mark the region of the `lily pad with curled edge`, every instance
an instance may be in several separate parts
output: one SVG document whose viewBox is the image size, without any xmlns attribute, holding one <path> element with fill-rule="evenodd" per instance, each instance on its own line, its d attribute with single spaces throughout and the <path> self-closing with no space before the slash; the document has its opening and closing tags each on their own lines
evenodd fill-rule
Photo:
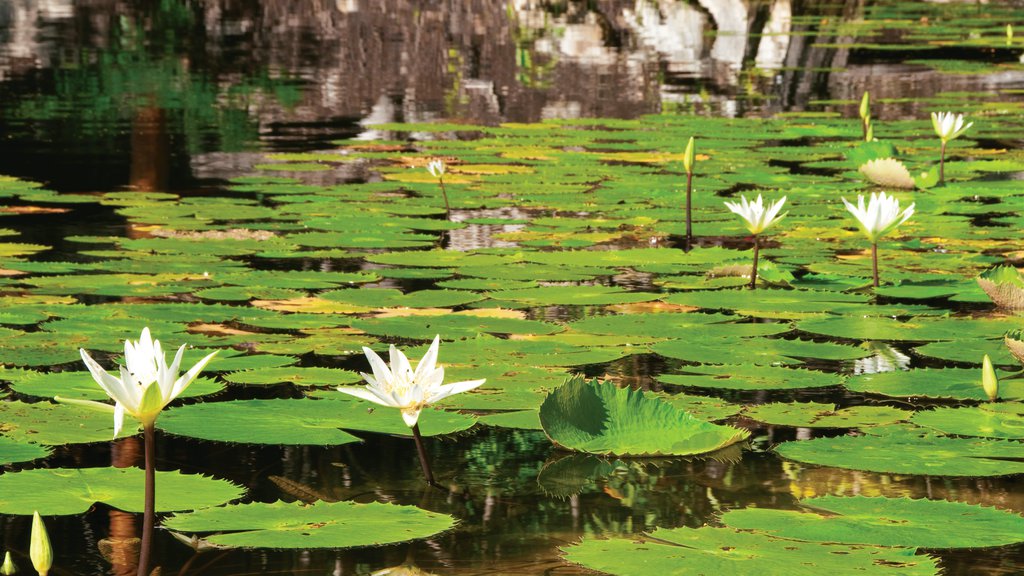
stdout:
<svg viewBox="0 0 1024 576">
<path fill-rule="evenodd" d="M 803 362 L 803 358 L 826 360 L 852 360 L 870 356 L 873 352 L 863 348 L 839 344 L 795 339 L 791 340 L 776 338 L 756 338 L 719 338 L 696 341 L 682 339 L 659 342 L 652 345 L 651 350 L 660 355 L 671 358 L 708 364 L 797 364 Z"/>
<path fill-rule="evenodd" d="M 751 290 L 744 288 L 712 291 L 698 291 L 678 293 L 665 298 L 665 302 L 714 310 L 731 310 L 743 315 L 770 318 L 799 318 L 831 312 L 839 314 L 844 307 L 865 303 L 868 299 L 867 295 L 827 291 L 795 290 L 757 290 L 755 295 Z"/>
<path fill-rule="evenodd" d="M 734 322 L 735 316 L 713 313 L 641 313 L 594 316 L 571 322 L 567 325 L 571 330 L 582 333 L 606 335 L 637 336 L 699 340 L 712 333 L 714 337 L 729 336 L 745 336 L 772 335 L 788 331 L 790 327 L 787 323 L 743 322 Z"/>
<path fill-rule="evenodd" d="M 740 441 L 748 437 L 750 432 L 729 426 L 720 426 L 698 419 L 657 397 L 629 388 L 620 388 L 612 383 L 588 382 L 578 375 L 548 395 L 540 409 L 540 420 L 545 433 L 557 447 L 584 453 L 624 456 L 654 456 L 699 454 L 713 451 Z"/>
<path fill-rule="evenodd" d="M 676 374 L 660 374 L 656 378 L 659 382 L 678 386 L 734 390 L 777 390 L 811 388 L 818 388 L 841 385 L 844 380 L 843 376 L 820 371 L 772 366 L 740 365 L 726 365 L 724 366 L 689 366 L 682 369 L 686 373 Z"/>
<path fill-rule="evenodd" d="M 660 528 L 653 531 L 650 539 L 615 538 L 611 539 L 584 538 L 580 543 L 561 548 L 565 560 L 595 570 L 620 576 L 646 576 L 653 574 L 668 576 L 688 576 L 693 574 L 743 576 L 762 576 L 766 574 L 786 574 L 790 576 L 819 576 L 823 574 L 862 574 L 872 576 L 932 576 L 940 573 L 937 560 L 929 556 L 919 555 L 914 548 L 885 548 L 849 545 L 831 545 L 801 542 L 773 537 L 763 533 L 706 526 L 696 529 L 684 527 L 668 529 Z"/>
<path fill-rule="evenodd" d="M 204 532 L 217 532 L 203 538 L 214 545 L 249 548 L 305 549 L 324 548 L 349 548 L 380 545 L 424 539 L 453 528 L 457 522 L 453 517 L 410 506 L 372 502 L 364 504 L 349 501 L 341 502 L 318 502 L 308 505 L 280 502 L 270 503 L 252 503 L 205 509 L 190 513 L 174 515 L 163 523 L 168 529 L 187 533 Z"/>
<path fill-rule="evenodd" d="M 913 412 L 886 406 L 855 406 L 836 410 L 835 405 L 812 402 L 798 402 L 796 403 L 773 403 L 754 406 L 745 410 L 744 415 L 750 418 L 773 425 L 800 427 L 839 428 L 859 428 L 892 424 L 909 419 Z"/>
<path fill-rule="evenodd" d="M 233 372 L 222 375 L 223 379 L 230 383 L 248 385 L 272 385 L 286 383 L 302 386 L 321 386 L 351 384 L 362 380 L 359 374 L 348 370 L 320 367 L 279 367 L 275 368 L 260 368 Z"/>
<path fill-rule="evenodd" d="M 1022 450 L 1019 442 L 978 438 L 956 438 L 931 434 L 921 429 L 911 429 L 896 426 L 869 428 L 866 434 L 859 436 L 822 437 L 809 440 L 784 442 L 774 448 L 782 457 L 810 464 L 885 473 L 940 476 L 1000 476 L 1024 473 L 1024 463 L 1021 459 Z"/>
<path fill-rule="evenodd" d="M 884 372 L 852 376 L 845 383 L 846 388 L 852 391 L 898 397 L 950 398 L 964 400 L 988 400 L 981 384 L 981 370 L 953 368 L 937 369 L 918 368 L 913 370 Z M 1005 399 L 1024 399 L 1024 378 L 1006 378 L 1007 373 L 1000 371 L 999 397 Z"/>
<path fill-rule="evenodd" d="M 658 299 L 658 295 L 653 293 L 628 291 L 622 288 L 599 285 L 591 286 L 544 286 L 533 288 L 489 292 L 485 294 L 490 298 L 498 300 L 510 300 L 536 306 L 565 305 L 599 305 L 644 302 Z"/>
<path fill-rule="evenodd" d="M 912 419 L 914 424 L 934 429 L 942 433 L 952 435 L 1023 440 L 1024 436 L 1024 402 L 1001 402 L 999 403 L 987 403 L 974 407 L 942 407 L 931 410 L 917 412 Z"/>
<path fill-rule="evenodd" d="M 13 463 L 22 462 L 26 462 L 49 456 L 52 451 L 48 448 L 37 444 L 20 441 L 15 439 L 0 435 L 0 466 Z M 0 432 L 4 428 L 0 426 Z"/>
<path fill-rule="evenodd" d="M 354 319 L 351 326 L 369 334 L 380 336 L 393 336 L 414 339 L 431 339 L 436 335 L 440 335 L 443 340 L 453 340 L 463 338 L 471 338 L 481 333 L 494 334 L 552 334 L 564 330 L 562 326 L 542 321 L 513 318 L 491 317 L 449 313 L 436 316 L 402 316 L 379 318 Z"/>
<path fill-rule="evenodd" d="M 1006 333 L 1004 337 L 1004 342 L 1009 351 L 1016 359 L 1022 363 L 1024 363 L 1024 330 L 1017 329 Z"/>
<path fill-rule="evenodd" d="M 172 434 L 216 441 L 258 444 L 308 445 L 339 445 L 360 440 L 343 430 L 402 435 L 411 435 L 410 429 L 403 422 L 398 410 L 354 399 L 335 391 L 335 398 L 321 400 L 299 399 L 247 400 L 194 404 L 167 410 L 156 423 L 159 428 Z M 476 422 L 474 417 L 457 413 L 437 410 L 423 410 L 419 422 L 422 434 L 429 436 L 459 432 L 471 428 Z"/>
<path fill-rule="evenodd" d="M 72 469 L 57 468 L 28 470 L 0 475 L 0 513 L 24 515 L 37 511 L 43 515 L 66 515 L 84 513 L 99 502 L 127 512 L 142 512 L 144 508 L 144 470 L 136 468 L 80 468 Z M 242 497 L 245 490 L 228 481 L 170 471 L 156 471 L 156 512 L 196 509 L 218 505 Z"/>
<path fill-rule="evenodd" d="M 480 295 L 466 291 L 444 290 L 425 290 L 404 294 L 400 290 L 387 288 L 362 288 L 331 291 L 319 293 L 319 297 L 329 301 L 343 303 L 373 309 L 395 307 L 424 308 L 436 308 L 457 306 L 483 299 Z"/>
<path fill-rule="evenodd" d="M 1016 268 L 1003 265 L 984 272 L 977 277 L 977 283 L 998 307 L 1013 310 L 1024 310 L 1024 278 Z"/>
<path fill-rule="evenodd" d="M 914 546 L 930 549 L 975 548 L 1002 546 L 1024 541 L 1024 517 L 1012 511 L 955 501 L 902 498 L 853 496 L 825 496 L 801 500 L 800 505 L 810 509 L 805 511 L 752 508 L 730 510 L 721 517 L 727 527 L 744 530 L 754 530 L 775 536 L 799 541 L 884 546 Z"/>
<path fill-rule="evenodd" d="M 680 394 L 664 394 L 658 395 L 674 406 L 681 409 L 694 416 L 701 419 L 711 421 L 721 420 L 737 414 L 743 410 L 743 405 L 736 404 L 714 397 L 693 395 L 678 393 Z"/>
</svg>

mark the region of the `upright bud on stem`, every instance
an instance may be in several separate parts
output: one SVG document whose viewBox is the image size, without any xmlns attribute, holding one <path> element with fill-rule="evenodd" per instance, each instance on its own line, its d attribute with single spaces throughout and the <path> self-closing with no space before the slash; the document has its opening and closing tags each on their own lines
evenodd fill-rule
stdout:
<svg viewBox="0 0 1024 576">
<path fill-rule="evenodd" d="M 46 576 L 52 565 L 52 549 L 45 525 L 38 512 L 34 512 L 31 531 L 30 544 L 30 551 L 29 555 L 33 565 L 40 576 Z"/>
<path fill-rule="evenodd" d="M 0 567 L 0 573 L 4 576 L 9 576 L 14 574 L 17 572 L 17 568 L 13 562 L 10 552 L 6 552 L 3 563 Z"/>
<path fill-rule="evenodd" d="M 990 401 L 995 401 L 998 395 L 998 380 L 991 361 L 988 355 L 986 354 L 983 359 L 982 376 L 982 385 L 984 390 Z"/>
<path fill-rule="evenodd" d="M 693 166 L 695 159 L 695 142 L 692 136 L 689 139 L 687 146 L 684 153 L 683 164 L 686 172 L 689 176 L 693 174 Z"/>
</svg>

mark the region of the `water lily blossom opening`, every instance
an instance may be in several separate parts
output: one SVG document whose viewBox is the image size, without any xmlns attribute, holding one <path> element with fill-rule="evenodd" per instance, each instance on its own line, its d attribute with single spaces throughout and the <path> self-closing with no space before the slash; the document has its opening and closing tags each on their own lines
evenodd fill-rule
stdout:
<svg viewBox="0 0 1024 576">
<path fill-rule="evenodd" d="M 847 209 L 857 220 L 862 231 L 872 244 L 873 286 L 878 287 L 879 283 L 877 248 L 878 240 L 909 219 L 914 213 L 914 203 L 901 211 L 898 198 L 881 193 L 872 193 L 866 207 L 864 195 L 858 195 L 858 201 L 856 206 L 842 198 L 843 202 Z"/>
<path fill-rule="evenodd" d="M 405 354 L 392 345 L 389 349 L 390 367 L 371 349 L 364 347 L 363 351 L 369 361 L 373 374 L 361 373 L 368 385 L 352 387 L 348 386 L 338 387 L 338 391 L 384 406 L 398 408 L 406 425 L 411 428 L 417 444 L 424 473 L 429 483 L 434 484 L 418 425 L 418 418 L 423 408 L 450 396 L 477 388 L 484 383 L 484 379 L 443 384 L 444 368 L 437 365 L 440 339 L 438 334 L 414 370 Z"/>
<path fill-rule="evenodd" d="M 45 525 L 37 510 L 33 515 L 30 538 L 30 542 L 29 557 L 35 569 L 40 576 L 46 576 L 53 564 L 53 555 L 52 548 Z"/>
<path fill-rule="evenodd" d="M 180 377 L 178 373 L 186 346 L 182 344 L 169 367 L 166 361 L 166 356 L 158 340 L 153 340 L 147 326 L 137 342 L 125 341 L 124 366 L 119 367 L 121 377 L 115 377 L 102 368 L 84 349 L 80 349 L 81 357 L 95 380 L 115 403 L 113 407 L 108 404 L 98 402 L 56 398 L 60 401 L 114 411 L 114 437 L 118 435 L 122 427 L 125 413 L 137 419 L 143 427 L 145 452 L 145 490 L 143 531 L 137 576 L 147 576 L 155 519 L 155 422 L 162 409 L 185 390 L 215 355 L 216 351 L 207 355 Z"/>
<path fill-rule="evenodd" d="M 180 377 L 178 373 L 186 346 L 182 344 L 169 367 L 166 362 L 166 358 L 159 341 L 153 340 L 148 327 L 143 329 L 140 339 L 136 342 L 125 340 L 124 366 L 120 366 L 120 377 L 115 377 L 102 368 L 84 349 L 80 349 L 81 357 L 94 379 L 115 403 L 114 407 L 98 402 L 79 400 L 61 399 L 62 401 L 88 405 L 102 409 L 114 409 L 114 437 L 120 433 L 125 413 L 135 418 L 145 427 L 153 424 L 164 407 L 184 391 L 215 355 L 216 351 L 207 355 Z"/>
<path fill-rule="evenodd" d="M 443 179 L 443 177 L 446 172 L 446 166 L 442 159 L 434 159 L 429 162 L 427 166 L 427 170 L 433 177 L 437 178 L 442 191 L 446 209 L 446 217 L 450 217 L 450 207 Z"/>
<path fill-rule="evenodd" d="M 941 144 L 940 159 L 940 170 L 939 183 L 944 182 L 944 160 L 946 148 L 948 142 L 957 138 L 967 131 L 973 125 L 973 121 L 964 125 L 964 119 L 962 114 L 955 114 L 952 112 L 931 112 L 932 123 L 936 134 L 940 139 Z"/>
<path fill-rule="evenodd" d="M 751 277 L 750 288 L 756 288 L 758 260 L 759 254 L 759 235 L 765 230 L 784 218 L 789 213 L 778 214 L 786 201 L 785 196 L 766 207 L 760 194 L 754 202 L 747 200 L 742 194 L 739 203 L 725 201 L 726 207 L 743 218 L 747 228 L 753 237 L 754 245 L 753 263 Z"/>
</svg>

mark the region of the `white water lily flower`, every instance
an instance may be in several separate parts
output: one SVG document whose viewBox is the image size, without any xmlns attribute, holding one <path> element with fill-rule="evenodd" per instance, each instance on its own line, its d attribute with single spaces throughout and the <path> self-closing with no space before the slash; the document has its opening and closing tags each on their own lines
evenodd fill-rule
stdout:
<svg viewBox="0 0 1024 576">
<path fill-rule="evenodd" d="M 900 213 L 899 200 L 882 192 L 877 194 L 872 193 L 866 207 L 864 195 L 858 195 L 858 204 L 855 206 L 843 198 L 842 200 L 848 210 L 858 221 L 863 232 L 873 244 L 907 220 L 914 214 L 914 202 Z"/>
<path fill-rule="evenodd" d="M 955 114 L 952 112 L 932 112 L 931 117 L 934 129 L 937 135 L 944 144 L 960 136 L 973 125 L 973 122 L 964 125 L 964 119 L 962 114 Z"/>
<path fill-rule="evenodd" d="M 405 422 L 410 428 L 416 425 L 421 410 L 426 406 L 437 402 L 449 396 L 474 389 L 483 384 L 484 379 L 442 385 L 444 374 L 444 368 L 436 365 L 439 346 L 439 335 L 437 335 L 413 372 L 408 358 L 392 344 L 390 348 L 390 367 L 371 349 L 364 347 L 363 351 L 371 365 L 373 375 L 361 373 L 369 386 L 349 387 L 337 387 L 338 391 L 385 406 L 399 408 Z"/>
<path fill-rule="evenodd" d="M 778 215 L 786 200 L 786 196 L 774 202 L 766 208 L 763 203 L 760 193 L 755 201 L 751 202 L 742 195 L 739 203 L 729 202 L 723 202 L 731 211 L 741 216 L 746 222 L 747 229 L 754 235 L 759 234 L 783 218 L 789 212 Z"/>
<path fill-rule="evenodd" d="M 80 349 L 81 357 L 95 380 L 115 403 L 113 407 L 104 403 L 85 400 L 61 399 L 57 400 L 113 411 L 114 415 L 114 437 L 120 433 L 125 412 L 134 417 L 144 426 L 152 425 L 163 408 L 186 389 L 217 352 L 210 353 L 179 378 L 178 372 L 186 345 L 179 348 L 171 365 L 167 365 L 165 355 L 158 341 L 153 340 L 148 327 L 143 329 L 139 341 L 125 340 L 124 366 L 120 366 L 120 378 L 113 376 L 104 370 L 84 349 Z"/>
<path fill-rule="evenodd" d="M 446 171 L 446 167 L 444 162 L 440 159 L 436 159 L 429 162 L 427 166 L 427 169 L 430 174 L 436 178 L 439 178 L 444 175 Z"/>
</svg>

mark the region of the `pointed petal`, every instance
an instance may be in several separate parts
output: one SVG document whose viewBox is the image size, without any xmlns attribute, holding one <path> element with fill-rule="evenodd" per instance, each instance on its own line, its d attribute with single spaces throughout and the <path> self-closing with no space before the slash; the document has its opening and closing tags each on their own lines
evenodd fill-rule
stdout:
<svg viewBox="0 0 1024 576">
<path fill-rule="evenodd" d="M 371 388 L 357 386 L 359 387 L 337 387 L 337 391 L 365 400 L 381 405 L 391 407 L 399 407 L 388 399 L 382 397 Z"/>
<path fill-rule="evenodd" d="M 218 351 L 214 351 L 206 356 L 198 362 L 185 374 L 180 377 L 174 384 L 171 390 L 171 394 L 165 398 L 165 403 L 175 398 L 189 386 L 196 377 L 214 357 Z"/>
<path fill-rule="evenodd" d="M 376 352 L 367 347 L 363 347 L 363 352 L 370 364 L 375 380 L 378 384 L 383 385 L 392 381 L 392 372 Z"/>
<path fill-rule="evenodd" d="M 466 381 L 449 384 L 438 387 L 426 401 L 425 404 L 432 404 L 444 398 L 474 389 L 485 383 L 485 379 L 480 380 Z"/>
<path fill-rule="evenodd" d="M 82 406 L 94 410 L 113 413 L 115 410 L 115 405 L 107 404 L 107 403 L 90 400 L 71 398 L 67 398 L 59 396 L 55 396 L 53 399 L 58 403 L 63 404 L 69 404 Z"/>
<path fill-rule="evenodd" d="M 108 373 L 94 360 L 89 355 L 84 349 L 80 349 L 80 354 L 83 361 L 96 382 L 104 391 L 108 396 L 116 401 L 129 398 L 130 396 L 125 387 L 124 383 Z"/>
<path fill-rule="evenodd" d="M 407 426 L 411 428 L 417 424 L 418 419 L 421 409 L 419 406 L 414 408 L 410 408 L 402 409 L 401 414 L 404 421 Z"/>
<path fill-rule="evenodd" d="M 439 335 L 436 335 L 432 343 L 418 364 L 414 376 L 414 380 L 418 382 L 421 378 L 434 372 L 439 350 Z"/>
<path fill-rule="evenodd" d="M 114 432 L 113 437 L 115 438 L 119 435 L 121 430 L 123 426 L 124 415 L 125 411 L 123 404 L 117 403 L 114 410 Z"/>
</svg>

